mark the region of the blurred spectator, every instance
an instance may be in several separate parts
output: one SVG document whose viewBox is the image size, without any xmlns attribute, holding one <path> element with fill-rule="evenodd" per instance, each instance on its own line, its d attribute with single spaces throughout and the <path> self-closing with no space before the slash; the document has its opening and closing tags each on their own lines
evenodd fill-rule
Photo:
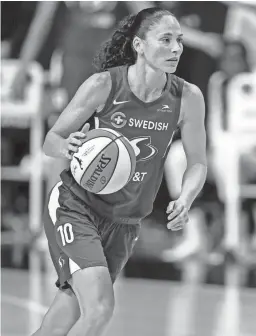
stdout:
<svg viewBox="0 0 256 336">
<path fill-rule="evenodd" d="M 116 22 L 132 12 L 136 12 L 145 7 L 144 2 L 138 3 L 111 1 L 87 1 L 63 2 L 50 1 L 48 2 L 20 2 L 12 2 L 12 5 L 5 5 L 3 9 L 5 19 L 3 24 L 4 28 L 2 34 L 2 42 L 7 41 L 11 46 L 8 58 L 19 58 L 20 62 L 20 68 L 13 84 L 13 97 L 17 98 L 24 92 L 24 88 L 26 83 L 25 78 L 30 62 L 36 60 L 42 65 L 44 69 L 49 69 L 52 56 L 54 51 L 58 50 L 61 57 L 55 57 L 61 64 L 52 63 L 54 68 L 52 72 L 60 72 L 61 85 L 65 88 L 67 95 L 67 99 L 66 104 L 70 101 L 77 89 L 87 77 L 93 73 L 92 60 L 96 50 L 110 35 Z M 14 26 L 13 22 L 17 19 L 15 15 L 18 11 L 22 14 L 18 16 L 20 18 Z"/>
<path fill-rule="evenodd" d="M 208 126 L 208 101 L 207 97 L 208 83 L 210 76 L 221 66 L 227 77 L 223 84 L 223 104 L 226 105 L 225 87 L 228 83 L 228 79 L 241 72 L 247 72 L 249 68 L 245 47 L 240 42 L 230 45 L 227 41 L 223 42 L 222 35 L 225 28 L 227 15 L 229 10 L 229 4 L 222 2 L 191 2 L 163 2 L 163 6 L 168 6 L 180 20 L 184 36 L 184 51 L 176 74 L 184 79 L 197 85 L 202 91 L 204 95 L 206 103 L 206 123 Z M 189 224 L 184 233 L 183 238 L 174 248 L 164 251 L 162 256 L 165 261 L 173 261 L 180 260 L 197 252 L 208 245 L 208 249 L 216 248 L 221 242 L 224 227 L 223 226 L 223 205 L 220 200 L 216 186 L 214 170 L 212 164 L 211 156 L 209 156 L 208 175 L 205 185 L 202 191 L 194 205 L 195 211 L 191 210 L 191 215 L 192 219 Z M 176 141 L 172 145 L 168 159 L 173 163 L 172 175 L 173 175 L 172 181 L 167 181 L 167 187 L 171 196 L 175 198 L 179 196 L 182 175 L 186 166 L 185 157 L 180 141 Z M 250 157 L 250 168 L 253 164 L 252 154 Z M 207 231 L 204 225 L 205 221 L 208 226 Z M 225 122 L 225 114 L 223 114 L 223 122 Z M 252 213 L 248 216 L 253 219 Z M 206 242 L 206 234 L 208 237 L 208 242 Z M 158 198 L 162 197 L 159 193 Z M 252 168 L 250 172 L 252 176 Z"/>
<path fill-rule="evenodd" d="M 3 2 L 2 9 L 2 24 L 1 45 L 9 45 L 3 49 L 5 50 L 3 57 L 7 58 L 20 60 L 20 66 L 13 84 L 12 95 L 14 99 L 22 99 L 27 82 L 27 71 L 29 66 L 32 61 L 37 61 L 45 70 L 49 69 L 51 57 L 56 46 L 58 35 L 63 26 L 63 20 L 60 19 L 63 15 L 64 5 L 62 2 L 40 2 L 32 1 L 30 2 L 23 1 L 19 2 Z"/>
<path fill-rule="evenodd" d="M 237 75 L 241 73 L 248 73 L 251 71 L 248 59 L 248 53 L 244 44 L 238 40 L 225 40 L 223 52 L 219 61 L 219 71 L 213 74 L 210 80 L 209 97 L 211 106 L 208 127 L 208 131 L 210 146 L 210 160 L 217 187 L 219 198 L 224 201 L 225 197 L 225 177 L 227 172 L 225 164 L 225 154 L 224 145 L 228 143 L 226 136 L 229 128 L 228 121 L 228 112 L 229 112 L 227 91 L 230 81 Z M 256 143 L 255 147 L 241 153 L 240 160 L 240 183 L 256 183 Z M 245 199 L 243 202 L 243 210 L 245 211 L 249 225 L 249 231 L 252 235 L 252 240 L 251 248 L 256 251 L 256 228 L 255 207 L 256 199 Z M 222 141 L 223 151 L 216 150 L 215 142 Z"/>
<path fill-rule="evenodd" d="M 223 191 L 225 176 L 225 150 L 220 158 L 218 153 L 212 153 L 212 142 L 219 141 L 220 131 L 224 132 L 228 129 L 227 120 L 227 88 L 230 81 L 234 76 L 242 72 L 249 72 L 248 56 L 245 46 L 239 41 L 231 41 L 225 40 L 223 43 L 223 51 L 217 61 L 217 68 L 220 70 L 212 75 L 211 80 L 212 82 L 216 77 L 219 84 L 215 95 L 211 95 L 210 104 L 210 112 L 209 119 L 207 123 L 208 129 L 209 143 L 208 177 L 205 185 L 194 205 L 196 211 L 197 217 L 193 217 L 195 212 L 191 211 L 193 219 L 189 224 L 185 231 L 183 239 L 175 248 L 164 251 L 163 258 L 167 261 L 171 261 L 180 260 L 201 250 L 206 245 L 206 233 L 208 238 L 208 250 L 212 248 L 217 249 L 221 246 L 224 227 L 224 221 L 223 202 L 224 200 Z M 170 150 L 169 160 L 173 163 L 173 176 L 172 181 L 167 181 L 167 186 L 172 197 L 178 197 L 180 190 L 182 175 L 186 166 L 184 152 L 180 141 L 176 141 L 173 145 Z M 243 176 L 242 178 L 244 182 L 256 180 L 256 172 L 252 167 L 256 160 L 255 153 L 256 152 L 245 153 L 241 158 Z M 251 231 L 255 231 L 255 219 L 253 225 L 253 211 L 251 199 L 244 202 L 250 222 Z M 208 229 L 202 224 L 207 223 Z M 255 236 L 253 236 L 253 243 L 256 241 Z"/>
<path fill-rule="evenodd" d="M 222 107 L 221 107 L 223 115 L 222 116 L 222 126 L 223 130 L 228 130 L 227 119 L 227 88 L 229 83 L 231 79 L 240 73 L 250 72 L 248 60 L 248 54 L 244 44 L 240 41 L 224 40 L 224 46 L 223 51 L 219 60 L 218 69 L 222 74 L 224 80 L 223 80 L 221 88 Z"/>
<path fill-rule="evenodd" d="M 206 104 L 206 120 L 208 110 L 206 96 L 208 81 L 211 74 L 215 72 L 217 67 L 217 61 L 223 51 L 222 34 L 224 29 L 227 7 L 225 4 L 218 2 L 212 2 L 208 3 L 200 2 L 180 2 L 170 1 L 157 3 L 161 6 L 168 7 L 177 17 L 181 23 L 181 27 L 184 34 L 184 51 L 179 64 L 176 74 L 186 80 L 195 84 L 200 88 L 204 95 Z M 210 171 L 204 188 L 190 213 L 190 222 L 185 229 L 182 239 L 178 233 L 178 241 L 173 248 L 165 250 L 162 255 L 163 260 L 170 262 L 180 260 L 209 248 L 216 244 L 212 239 L 207 242 L 206 237 L 207 231 L 205 227 L 205 222 L 213 223 L 215 220 L 213 213 L 221 212 L 221 206 L 218 202 L 216 190 L 211 180 Z M 163 195 L 174 199 L 178 197 L 180 192 L 182 180 L 182 176 L 186 168 L 185 154 L 180 139 L 180 134 L 177 132 L 170 150 L 169 156 L 172 178 L 170 181 L 164 179 L 161 188 L 161 193 L 158 194 L 156 204 L 164 204 Z M 220 229 L 215 235 L 221 235 Z M 218 16 L 218 22 L 214 19 Z M 217 226 L 210 225 L 210 228 Z"/>
<path fill-rule="evenodd" d="M 183 54 L 180 60 L 176 75 L 198 86 L 206 99 L 207 88 L 209 77 L 216 71 L 217 65 L 217 61 L 221 54 L 223 49 L 222 39 L 228 7 L 224 2 L 214 1 L 207 2 L 201 1 L 165 1 L 160 3 L 160 4 L 172 10 L 180 22 L 182 31 L 184 35 L 184 47 Z M 205 98 L 206 108 L 206 122 L 208 115 L 208 110 L 207 101 Z M 217 16 L 219 20 L 215 20 Z"/>
<path fill-rule="evenodd" d="M 213 74 L 210 80 L 209 91 L 209 101 L 211 106 L 209 120 L 207 125 L 210 150 L 214 147 L 214 143 L 218 140 L 219 136 L 228 130 L 228 119 L 227 115 L 228 109 L 227 89 L 231 79 L 238 74 L 241 73 L 249 72 L 248 55 L 245 46 L 239 41 L 225 41 L 222 55 L 219 60 L 219 71 Z M 214 164 L 214 174 L 218 185 L 219 195 L 223 200 L 223 193 L 220 188 L 224 185 L 220 182 L 223 177 L 223 173 L 220 177 L 218 173 L 219 169 L 215 166 L 220 164 L 217 157 L 210 161 Z"/>
</svg>

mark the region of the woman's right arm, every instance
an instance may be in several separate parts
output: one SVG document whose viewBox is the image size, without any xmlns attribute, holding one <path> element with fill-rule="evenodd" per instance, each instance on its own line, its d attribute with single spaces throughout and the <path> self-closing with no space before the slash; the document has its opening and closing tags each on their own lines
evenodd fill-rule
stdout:
<svg viewBox="0 0 256 336">
<path fill-rule="evenodd" d="M 71 101 L 61 114 L 54 125 L 47 134 L 45 140 L 43 147 L 44 153 L 48 156 L 72 159 L 73 154 L 78 151 L 78 147 L 82 144 L 87 132 L 89 129 L 89 125 L 85 124 L 99 106 L 104 105 L 111 91 L 111 78 L 109 72 L 104 72 L 95 74 L 88 78 L 80 87 Z M 82 131 L 78 132 L 82 127 L 83 127 Z"/>
</svg>

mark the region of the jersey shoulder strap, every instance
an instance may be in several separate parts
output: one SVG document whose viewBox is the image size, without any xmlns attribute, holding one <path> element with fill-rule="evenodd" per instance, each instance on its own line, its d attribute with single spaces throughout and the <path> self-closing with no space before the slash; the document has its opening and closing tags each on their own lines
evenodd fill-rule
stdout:
<svg viewBox="0 0 256 336">
<path fill-rule="evenodd" d="M 174 123 L 178 126 L 179 121 L 182 116 L 181 115 L 181 107 L 182 95 L 184 84 L 185 81 L 181 78 L 180 78 L 175 75 L 171 74 L 169 90 L 170 98 L 173 105 L 175 117 L 174 118 Z"/>
<path fill-rule="evenodd" d="M 110 74 L 111 78 L 111 90 L 107 99 L 104 107 L 100 112 L 100 114 L 102 114 L 106 111 L 107 111 L 110 106 L 111 106 L 115 96 L 118 91 L 121 90 L 122 86 L 123 78 L 123 71 L 122 66 L 117 67 L 110 68 L 107 70 Z"/>
<path fill-rule="evenodd" d="M 180 98 L 181 98 L 184 84 L 184 79 L 181 78 L 175 75 L 171 75 L 170 93 L 171 93 L 173 97 Z"/>
</svg>

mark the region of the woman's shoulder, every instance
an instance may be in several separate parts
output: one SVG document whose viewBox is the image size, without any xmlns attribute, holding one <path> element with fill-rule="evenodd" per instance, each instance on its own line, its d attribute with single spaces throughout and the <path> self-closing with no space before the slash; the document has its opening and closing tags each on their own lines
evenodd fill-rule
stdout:
<svg viewBox="0 0 256 336">
<path fill-rule="evenodd" d="M 203 95 L 199 87 L 192 83 L 188 82 L 184 80 L 183 91 L 183 95 L 181 96 L 185 99 L 188 99 L 192 97 L 203 97 Z"/>
<path fill-rule="evenodd" d="M 101 105 L 105 103 L 111 91 L 112 86 L 111 81 L 111 77 L 108 71 L 103 71 L 105 72 L 94 73 L 84 81 L 77 91 L 74 97 L 70 103 L 77 105 L 78 104 L 82 106 L 86 106 L 94 109 Z"/>
<path fill-rule="evenodd" d="M 90 99 L 94 99 L 93 96 L 99 103 L 100 104 L 104 104 L 108 97 L 111 91 L 112 86 L 112 82 L 110 73 L 107 71 L 102 72 L 96 73 L 90 76 L 83 84 L 84 88 L 82 91 L 88 97 L 89 94 L 90 98 Z"/>
<path fill-rule="evenodd" d="M 117 66 L 119 67 L 114 67 L 109 69 L 102 72 L 98 72 L 92 75 L 89 79 L 90 85 L 99 89 L 103 89 L 106 92 L 110 93 L 112 86 L 116 87 L 115 86 L 115 82 L 117 82 L 119 77 L 122 78 L 123 76 L 123 71 L 125 70 L 125 66 Z"/>
<path fill-rule="evenodd" d="M 105 71 L 103 72 L 99 72 L 94 74 L 90 76 L 88 80 L 92 86 L 99 89 L 110 90 L 111 88 L 111 76 L 109 71 Z"/>
<path fill-rule="evenodd" d="M 203 111 L 205 110 L 204 105 L 204 98 L 202 93 L 198 86 L 194 84 L 184 81 L 184 83 L 182 95 L 181 110 L 180 121 L 183 120 L 193 118 L 197 115 L 201 115 L 203 116 L 205 112 Z"/>
</svg>

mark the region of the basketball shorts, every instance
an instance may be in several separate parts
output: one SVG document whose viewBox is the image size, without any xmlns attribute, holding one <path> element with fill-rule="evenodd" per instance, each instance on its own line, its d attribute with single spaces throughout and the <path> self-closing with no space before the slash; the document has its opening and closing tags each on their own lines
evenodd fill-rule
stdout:
<svg viewBox="0 0 256 336">
<path fill-rule="evenodd" d="M 138 238 L 140 229 L 140 223 L 128 224 L 114 222 L 95 213 L 81 200 L 69 191 L 60 181 L 55 186 L 50 193 L 46 206 L 44 214 L 44 226 L 48 242 L 50 254 L 55 268 L 58 275 L 56 286 L 64 289 L 70 287 L 68 281 L 71 277 L 73 273 L 81 269 L 98 266 L 104 266 L 108 268 L 113 283 L 125 265 L 132 253 L 133 248 Z"/>
</svg>

